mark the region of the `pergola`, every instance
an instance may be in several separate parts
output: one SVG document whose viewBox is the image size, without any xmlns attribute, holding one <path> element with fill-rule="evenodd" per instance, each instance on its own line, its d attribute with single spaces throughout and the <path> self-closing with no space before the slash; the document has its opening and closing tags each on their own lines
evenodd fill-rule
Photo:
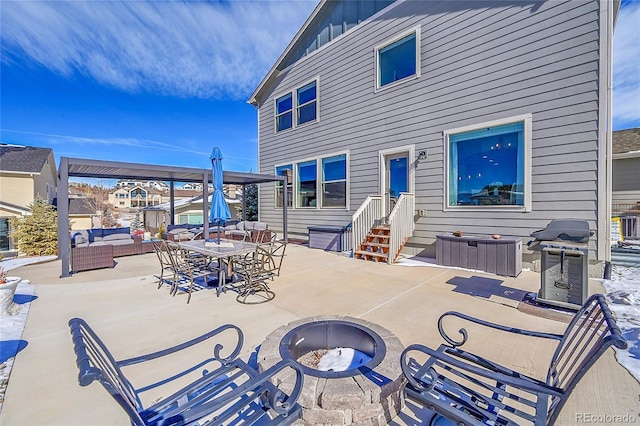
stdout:
<svg viewBox="0 0 640 426">
<path fill-rule="evenodd" d="M 155 180 L 169 182 L 170 186 L 170 221 L 174 222 L 174 182 L 203 183 L 203 229 L 209 229 L 208 210 L 208 185 L 212 180 L 212 174 L 211 169 L 206 169 L 144 164 L 61 157 L 58 172 L 58 254 L 62 262 L 62 277 L 70 277 L 70 248 L 68 194 L 68 181 L 70 177 L 117 179 Z M 282 176 L 229 171 L 223 171 L 223 183 L 243 185 L 243 194 L 246 185 L 279 181 L 285 181 L 286 177 Z M 283 238 L 287 241 L 287 209 L 283 209 Z M 243 197 L 243 215 L 246 211 L 246 197 Z M 283 191 L 285 199 L 283 205 L 287 205 L 287 191 Z"/>
</svg>

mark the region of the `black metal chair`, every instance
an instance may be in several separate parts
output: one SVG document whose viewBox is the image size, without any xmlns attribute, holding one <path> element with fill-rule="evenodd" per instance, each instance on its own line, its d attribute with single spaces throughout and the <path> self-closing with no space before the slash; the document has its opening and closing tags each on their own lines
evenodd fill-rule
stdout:
<svg viewBox="0 0 640 426">
<path fill-rule="evenodd" d="M 301 406 L 296 402 L 301 391 L 304 377 L 300 367 L 290 361 L 281 361 L 261 374 L 237 357 L 243 345 L 243 334 L 237 326 L 223 325 L 208 333 L 164 350 L 132 358 L 116 361 L 105 345 L 83 319 L 75 318 L 69 322 L 79 373 L 78 379 L 81 386 L 87 386 L 96 381 L 100 382 L 107 391 L 128 415 L 133 426 L 153 425 L 157 426 L 206 424 L 213 425 L 245 424 L 290 425 L 301 416 Z M 221 357 L 223 346 L 218 343 L 213 347 L 213 356 L 185 367 L 184 371 L 155 383 L 136 388 L 124 375 L 123 368 L 137 365 L 166 356 L 204 342 L 227 331 L 237 334 L 237 343 L 228 357 Z M 201 371 L 201 376 L 191 383 L 173 392 L 165 398 L 147 407 L 143 406 L 140 396 L 143 392 L 170 384 L 186 375 Z M 296 377 L 295 386 L 288 395 L 271 383 L 271 378 L 279 372 L 292 367 Z"/>
<path fill-rule="evenodd" d="M 611 345 L 624 350 L 627 345 L 602 295 L 592 295 L 575 315 L 562 335 L 525 330 L 487 322 L 456 312 L 447 312 L 439 318 L 438 327 L 441 335 L 448 344 L 443 344 L 436 350 L 417 344 L 407 347 L 401 355 L 401 367 L 408 381 L 405 391 L 406 396 L 460 425 L 504 425 L 527 424 L 542 425 L 553 424 L 568 397 L 584 374 Z M 549 366 L 546 381 L 535 379 L 460 348 L 467 342 L 468 333 L 463 327 L 458 330 L 463 339 L 456 341 L 444 331 L 444 319 L 453 317 L 498 330 L 538 338 L 557 340 L 558 344 Z M 429 358 L 423 364 L 411 358 L 410 353 Z"/>
</svg>

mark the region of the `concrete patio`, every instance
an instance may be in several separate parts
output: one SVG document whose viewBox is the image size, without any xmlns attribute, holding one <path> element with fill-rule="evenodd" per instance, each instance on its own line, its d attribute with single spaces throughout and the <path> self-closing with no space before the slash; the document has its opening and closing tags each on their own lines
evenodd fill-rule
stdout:
<svg viewBox="0 0 640 426">
<path fill-rule="evenodd" d="M 83 317 L 103 339 L 118 360 L 168 347 L 227 323 L 238 325 L 245 332 L 245 343 L 241 357 L 246 361 L 271 331 L 289 322 L 316 315 L 346 315 L 377 323 L 393 332 L 403 344 L 422 343 L 434 348 L 443 342 L 436 327 L 438 317 L 447 310 L 456 310 L 494 322 L 507 323 L 516 327 L 560 333 L 566 325 L 542 309 L 525 309 L 513 300 L 473 295 L 448 282 L 460 283 L 474 275 L 502 281 L 501 286 L 534 293 L 539 289 L 539 274 L 527 271 L 514 278 L 430 266 L 414 267 L 370 263 L 289 244 L 281 275 L 271 286 L 277 297 L 267 304 L 248 306 L 237 303 L 233 292 L 216 297 L 214 290 L 193 293 L 189 306 L 184 295 L 170 296 L 166 288 L 158 290 L 153 274 L 159 269 L 155 254 L 118 258 L 116 268 L 84 272 L 60 280 L 60 261 L 15 268 L 12 273 L 30 281 L 36 288 L 23 336 L 29 345 L 16 356 L 0 418 L 1 425 L 124 425 L 129 423 L 126 415 L 98 383 L 83 388 L 78 385 L 76 364 L 67 323 L 71 317 Z M 629 415 L 640 421 L 639 405 L 640 385 L 616 360 L 611 348 L 583 378 L 564 407 L 557 424 L 582 424 L 585 415 L 600 416 Z M 536 340 L 468 327 L 471 345 L 482 355 L 542 379 L 551 354 L 550 347 Z M 392 425 L 424 425 L 431 419 L 409 401 Z M 591 281 L 589 294 L 604 291 L 597 281 Z M 149 400 L 163 396 L 150 394 Z M 164 366 L 157 362 L 159 372 Z"/>
</svg>

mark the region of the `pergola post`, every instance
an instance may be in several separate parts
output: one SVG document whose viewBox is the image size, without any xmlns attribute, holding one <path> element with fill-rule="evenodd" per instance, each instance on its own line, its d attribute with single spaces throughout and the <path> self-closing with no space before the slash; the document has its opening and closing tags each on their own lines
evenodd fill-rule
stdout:
<svg viewBox="0 0 640 426">
<path fill-rule="evenodd" d="M 70 277 L 70 246 L 69 223 L 68 179 L 68 158 L 62 157 L 60 161 L 59 174 L 57 190 L 57 216 L 58 228 L 57 232 L 58 236 L 58 256 L 61 260 L 62 265 L 61 278 Z"/>
<path fill-rule="evenodd" d="M 174 189 L 175 185 L 173 179 L 170 183 L 170 214 L 169 223 L 174 226 L 175 218 L 175 211 L 174 200 L 175 198 L 174 193 Z"/>
</svg>

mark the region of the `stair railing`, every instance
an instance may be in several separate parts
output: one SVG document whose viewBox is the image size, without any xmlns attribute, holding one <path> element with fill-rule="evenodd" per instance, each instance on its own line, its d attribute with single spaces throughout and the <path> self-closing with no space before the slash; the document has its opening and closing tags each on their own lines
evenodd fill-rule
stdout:
<svg viewBox="0 0 640 426">
<path fill-rule="evenodd" d="M 382 197 L 379 195 L 369 195 L 353 215 L 352 218 L 352 248 L 354 252 L 358 249 L 373 226 L 382 219 Z"/>
<path fill-rule="evenodd" d="M 388 222 L 390 229 L 389 249 L 388 264 L 394 263 L 395 259 L 398 254 L 401 247 L 405 240 L 412 236 L 415 228 L 414 218 L 415 200 L 414 194 L 410 193 L 401 193 L 395 206 L 389 215 Z"/>
</svg>

